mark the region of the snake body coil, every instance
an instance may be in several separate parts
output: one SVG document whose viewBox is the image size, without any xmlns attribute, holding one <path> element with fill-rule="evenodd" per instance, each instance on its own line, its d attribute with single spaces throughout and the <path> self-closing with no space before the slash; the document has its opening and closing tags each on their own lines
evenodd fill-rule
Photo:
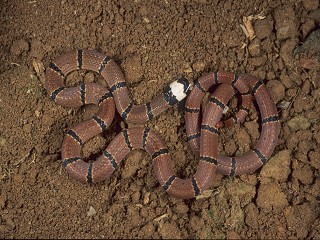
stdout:
<svg viewBox="0 0 320 240">
<path fill-rule="evenodd" d="M 226 72 L 214 72 L 201 77 L 196 83 L 187 100 L 185 117 L 188 141 L 193 152 L 200 156 L 199 163 L 196 173 L 189 179 L 181 179 L 175 175 L 172 161 L 165 143 L 156 133 L 147 128 L 139 127 L 124 129 L 115 137 L 97 160 L 93 162 L 83 162 L 81 155 L 81 147 L 89 139 L 107 129 L 114 117 L 116 108 L 125 121 L 132 123 L 142 123 L 154 118 L 171 106 L 185 98 L 190 93 L 190 85 L 186 79 L 179 79 L 168 86 L 148 103 L 135 106 L 129 95 L 124 76 L 120 68 L 110 57 L 93 50 L 80 50 L 69 52 L 55 59 L 50 63 L 46 73 L 45 87 L 50 97 L 58 104 L 68 107 L 79 107 L 85 104 L 97 104 L 99 107 L 97 115 L 92 118 L 81 123 L 69 130 L 63 141 L 62 152 L 63 164 L 70 175 L 81 182 L 98 182 L 109 178 L 129 152 L 135 149 L 143 149 L 149 153 L 152 158 L 155 175 L 161 185 L 170 195 L 181 198 L 192 198 L 199 195 L 211 185 L 212 178 L 217 171 L 224 174 L 235 175 L 253 172 L 267 161 L 276 146 L 280 128 L 279 119 L 275 106 L 262 82 L 247 74 L 237 75 Z M 256 98 L 262 118 L 262 130 L 261 135 L 254 149 L 239 157 L 227 157 L 218 155 L 218 138 L 219 128 L 232 125 L 238 122 L 243 122 L 251 106 L 251 95 L 250 88 Z M 67 74 L 78 69 L 84 69 L 97 72 L 106 80 L 109 90 L 105 87 L 95 83 L 83 84 L 77 87 L 65 87 L 64 80 Z M 240 92 L 242 99 L 242 106 L 240 110 L 233 118 L 220 122 L 224 108 L 234 93 L 234 87 Z M 201 124 L 199 118 L 201 101 L 206 91 L 214 84 L 221 84 L 210 99 L 204 112 Z"/>
</svg>

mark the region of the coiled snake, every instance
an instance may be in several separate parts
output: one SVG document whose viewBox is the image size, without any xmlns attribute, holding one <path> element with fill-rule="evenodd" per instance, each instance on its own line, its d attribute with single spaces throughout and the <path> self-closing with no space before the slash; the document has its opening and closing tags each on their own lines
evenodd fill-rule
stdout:
<svg viewBox="0 0 320 240">
<path fill-rule="evenodd" d="M 238 175 L 246 173 L 252 173 L 264 164 L 272 154 L 276 145 L 280 129 L 279 119 L 275 105 L 271 99 L 266 88 L 263 83 L 253 76 L 246 74 L 237 75 L 229 72 L 214 72 L 203 76 L 196 82 L 192 92 L 188 81 L 183 78 L 173 82 L 149 102 L 142 105 L 135 105 L 129 95 L 124 76 L 120 68 L 110 57 L 93 50 L 79 50 L 69 52 L 54 59 L 49 65 L 46 71 L 45 87 L 51 99 L 61 106 L 76 108 L 86 104 L 97 104 L 99 107 L 97 115 L 79 124 L 67 132 L 63 142 L 62 151 L 63 164 L 70 175 L 81 182 L 95 183 L 109 178 L 125 157 L 134 149 L 143 149 L 149 153 L 152 158 L 155 175 L 163 189 L 173 196 L 186 199 L 195 197 L 210 187 L 213 176 L 218 172 L 230 175 Z M 155 132 L 147 128 L 139 127 L 124 129 L 113 139 L 100 157 L 94 161 L 86 162 L 81 159 L 81 147 L 89 139 L 107 129 L 113 120 L 116 108 L 125 121 L 132 123 L 143 123 L 157 116 L 171 106 L 184 99 L 189 94 L 186 102 L 185 111 L 187 138 L 193 152 L 200 157 L 196 173 L 191 178 L 181 179 L 175 175 L 172 161 L 165 143 Z M 236 157 L 229 157 L 218 155 L 218 138 L 219 128 L 232 125 L 238 122 L 243 122 L 251 106 L 251 92 L 254 94 L 261 114 L 262 122 L 262 129 L 260 137 L 254 149 L 242 156 Z M 106 81 L 109 89 L 96 83 L 82 84 L 76 87 L 65 87 L 64 79 L 70 72 L 79 69 L 85 69 L 99 73 Z M 238 113 L 233 117 L 220 123 L 223 111 L 229 100 L 235 93 L 235 88 L 240 92 L 242 99 L 242 105 Z M 206 91 L 214 84 L 220 84 L 210 99 L 205 110 L 201 122 L 199 117 L 201 101 Z"/>
</svg>

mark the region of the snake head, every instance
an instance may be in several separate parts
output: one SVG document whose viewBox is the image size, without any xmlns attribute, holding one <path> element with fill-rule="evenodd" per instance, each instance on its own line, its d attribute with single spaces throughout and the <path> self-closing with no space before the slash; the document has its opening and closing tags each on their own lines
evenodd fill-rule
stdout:
<svg viewBox="0 0 320 240">
<path fill-rule="evenodd" d="M 191 86 L 187 79 L 183 78 L 180 78 L 180 79 L 171 83 L 170 86 L 169 86 L 173 96 L 178 100 L 176 101 L 180 101 L 182 100 L 189 94 L 191 90 Z"/>
</svg>

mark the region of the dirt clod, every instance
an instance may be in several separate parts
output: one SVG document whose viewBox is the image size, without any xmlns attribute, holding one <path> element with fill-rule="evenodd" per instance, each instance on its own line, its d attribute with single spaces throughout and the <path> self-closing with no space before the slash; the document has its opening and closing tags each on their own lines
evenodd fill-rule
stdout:
<svg viewBox="0 0 320 240">
<path fill-rule="evenodd" d="M 261 182 L 270 182 L 269 178 L 271 178 L 279 182 L 283 182 L 287 181 L 287 179 L 290 173 L 290 151 L 286 150 L 283 150 L 271 158 L 269 160 L 261 171 L 261 178 L 262 176 Z"/>
<path fill-rule="evenodd" d="M 263 184 L 259 187 L 257 201 L 257 205 L 261 208 L 267 210 L 274 210 L 278 211 L 283 210 L 287 205 L 288 207 L 288 202 L 286 196 L 280 187 L 280 185 L 276 183 L 269 183 L 267 184 Z"/>
</svg>

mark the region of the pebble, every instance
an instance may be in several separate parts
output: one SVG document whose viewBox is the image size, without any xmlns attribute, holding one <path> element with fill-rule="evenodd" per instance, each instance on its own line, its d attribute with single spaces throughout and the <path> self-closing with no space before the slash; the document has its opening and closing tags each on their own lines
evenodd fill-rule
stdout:
<svg viewBox="0 0 320 240">
<path fill-rule="evenodd" d="M 87 216 L 90 217 L 96 214 L 96 210 L 91 206 L 90 205 L 88 212 L 87 211 Z"/>
</svg>

